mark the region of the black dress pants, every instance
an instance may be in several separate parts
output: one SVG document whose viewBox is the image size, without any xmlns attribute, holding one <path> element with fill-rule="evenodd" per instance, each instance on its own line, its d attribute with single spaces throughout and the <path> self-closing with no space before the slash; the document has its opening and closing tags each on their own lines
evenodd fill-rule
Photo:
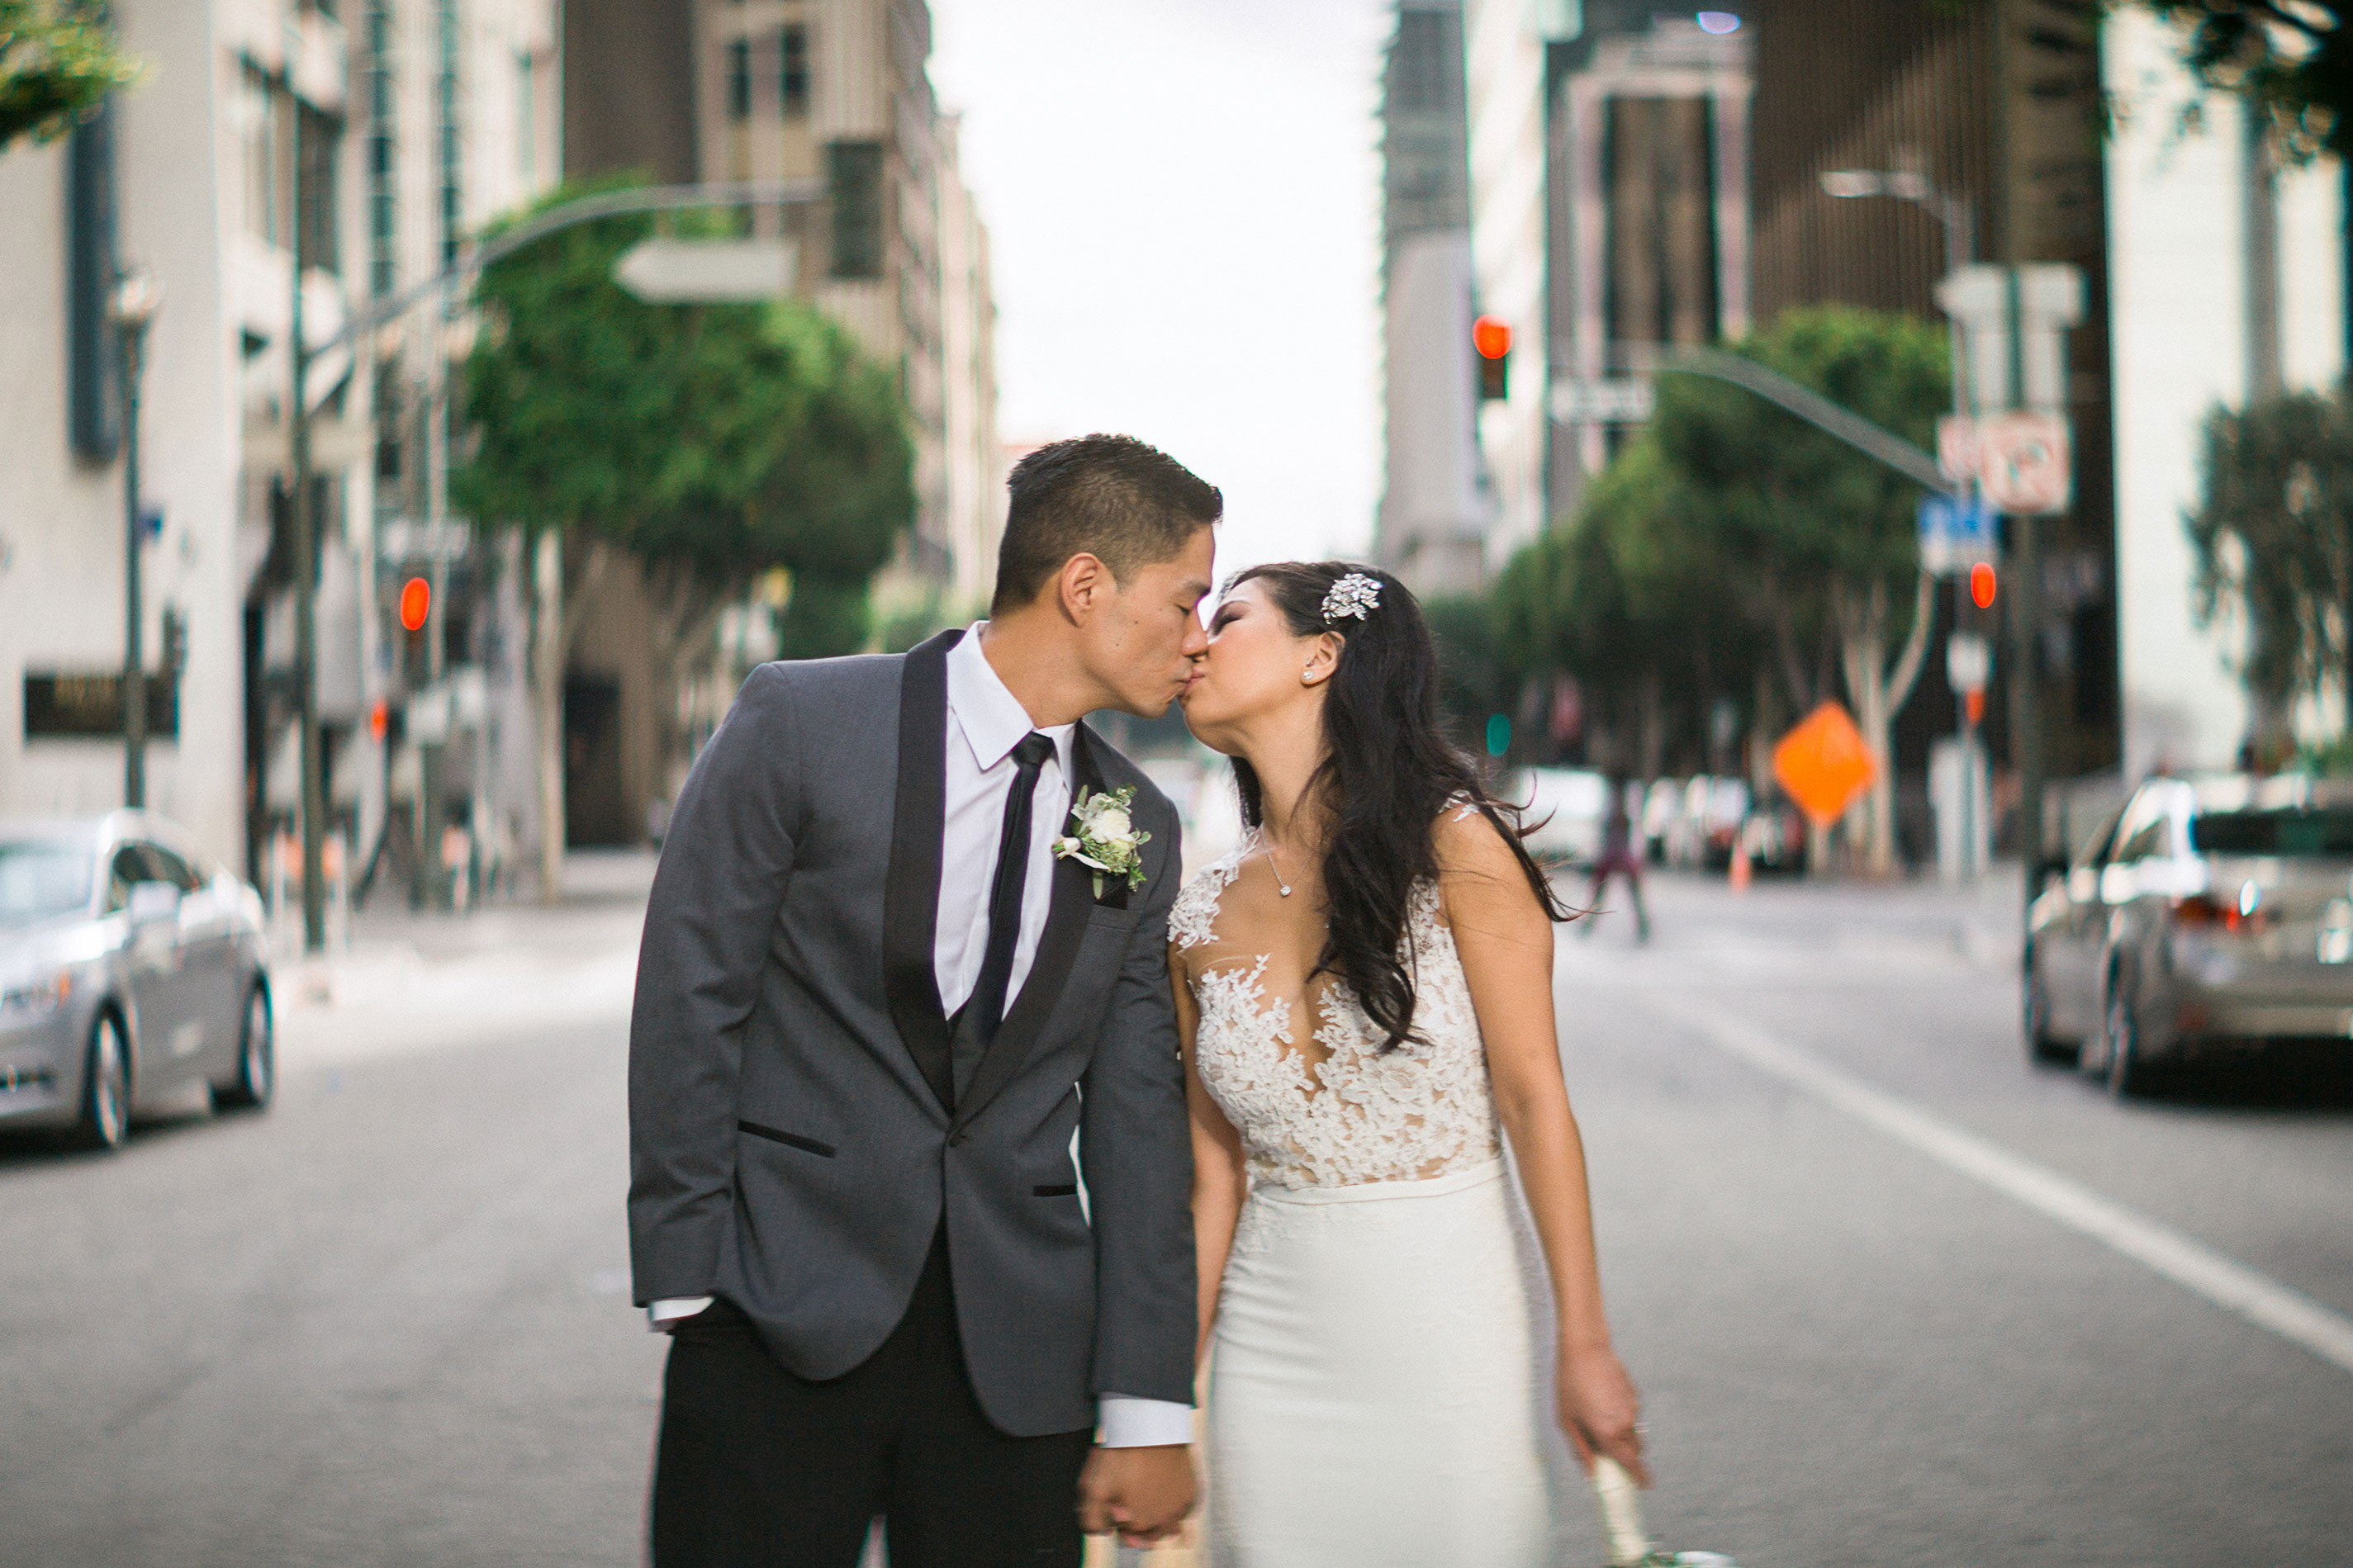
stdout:
<svg viewBox="0 0 2353 1568">
<path fill-rule="evenodd" d="M 774 1360 L 747 1316 L 723 1299 L 675 1330 L 667 1367 L 650 1513 L 653 1568 L 854 1568 L 872 1520 L 885 1517 L 891 1568 L 1077 1568 L 1082 1554 L 1076 1513 L 1078 1476 L 1092 1445 L 1092 1430 L 1030 1437 L 1009 1436 L 990 1425 L 973 1393 L 957 1331 L 944 1237 L 935 1239 L 906 1314 L 881 1348 L 849 1373 L 819 1383 L 799 1378 Z"/>
</svg>

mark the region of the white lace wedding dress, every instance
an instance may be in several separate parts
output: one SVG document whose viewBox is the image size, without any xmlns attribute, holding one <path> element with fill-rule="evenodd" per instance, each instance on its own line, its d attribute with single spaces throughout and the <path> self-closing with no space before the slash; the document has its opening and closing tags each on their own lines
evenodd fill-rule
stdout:
<svg viewBox="0 0 2353 1568">
<path fill-rule="evenodd" d="M 1478 1021 L 1436 888 L 1421 888 L 1411 902 L 1406 942 L 1417 984 L 1416 1042 L 1388 1052 L 1345 984 L 1324 979 L 1318 993 L 1269 994 L 1269 957 L 1219 929 L 1220 898 L 1239 875 L 1248 845 L 1187 884 L 1169 917 L 1199 1016 L 1195 1058 L 1204 1084 L 1241 1137 L 1251 1183 L 1221 1286 L 1208 1405 L 1208 1539 L 1217 1568 L 1530 1568 L 1557 1563 L 1556 1489 L 1570 1462 L 1550 1410 L 1552 1342 L 1548 1292 L 1514 1183 L 1506 1177 Z"/>
</svg>

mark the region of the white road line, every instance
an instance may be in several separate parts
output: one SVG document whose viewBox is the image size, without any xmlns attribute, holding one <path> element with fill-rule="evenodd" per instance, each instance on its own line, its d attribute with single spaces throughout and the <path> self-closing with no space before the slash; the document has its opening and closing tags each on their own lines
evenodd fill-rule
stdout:
<svg viewBox="0 0 2353 1568">
<path fill-rule="evenodd" d="M 1654 1004 L 1701 1031 L 1718 1047 L 1854 1119 L 2137 1262 L 2158 1275 L 2312 1352 L 2343 1370 L 2353 1373 L 2353 1320 L 2163 1225 L 2138 1215 L 2063 1174 L 1865 1082 L 1743 1020 L 1686 1004 Z"/>
</svg>

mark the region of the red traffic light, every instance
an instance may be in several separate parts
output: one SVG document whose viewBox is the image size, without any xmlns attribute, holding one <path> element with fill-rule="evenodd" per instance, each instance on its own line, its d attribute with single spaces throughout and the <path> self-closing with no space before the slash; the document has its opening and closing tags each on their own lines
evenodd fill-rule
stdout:
<svg viewBox="0 0 2353 1568">
<path fill-rule="evenodd" d="M 1498 318 L 1482 315 L 1475 320 L 1472 326 L 1472 339 L 1474 349 L 1481 357 L 1490 360 L 1502 360 L 1507 356 L 1511 349 L 1513 331 L 1509 323 Z"/>
<path fill-rule="evenodd" d="M 1979 609 L 1989 608 L 1994 603 L 1997 594 L 1997 579 L 1994 568 L 1987 563 L 1979 562 L 1972 566 L 1969 574 L 1969 590 L 1972 600 Z"/>
<path fill-rule="evenodd" d="M 371 739 L 379 743 L 384 741 L 388 731 L 389 722 L 389 706 L 386 700 L 378 697 L 370 706 L 367 717 L 367 727 Z"/>
<path fill-rule="evenodd" d="M 431 586 L 427 579 L 418 576 L 408 579 L 401 588 L 398 604 L 399 619 L 404 629 L 410 632 L 420 631 L 426 624 L 430 608 Z"/>
</svg>

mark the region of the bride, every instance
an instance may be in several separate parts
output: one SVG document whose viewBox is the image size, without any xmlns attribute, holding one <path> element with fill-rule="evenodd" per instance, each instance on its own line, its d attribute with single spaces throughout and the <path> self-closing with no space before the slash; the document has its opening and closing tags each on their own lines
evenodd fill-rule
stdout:
<svg viewBox="0 0 2353 1568">
<path fill-rule="evenodd" d="M 1209 1398 L 1209 1533 L 1219 1568 L 1428 1568 L 1449 1563 L 1525 1568 L 1557 1561 L 1554 1499 L 1564 1433 L 1583 1460 L 1606 1453 L 1644 1480 L 1635 1390 L 1612 1348 L 1599 1288 L 1581 1148 L 1557 1054 L 1551 986 L 1552 922 L 1566 914 L 1475 771 L 1438 730 L 1435 650 L 1419 607 L 1400 582 L 1375 568 L 1325 562 L 1253 567 L 1229 584 L 1182 702 L 1192 732 L 1232 760 L 1249 835 L 1184 889 L 1168 921 L 1193 1126 L 1203 1355 L 1215 1347 Z"/>
</svg>

